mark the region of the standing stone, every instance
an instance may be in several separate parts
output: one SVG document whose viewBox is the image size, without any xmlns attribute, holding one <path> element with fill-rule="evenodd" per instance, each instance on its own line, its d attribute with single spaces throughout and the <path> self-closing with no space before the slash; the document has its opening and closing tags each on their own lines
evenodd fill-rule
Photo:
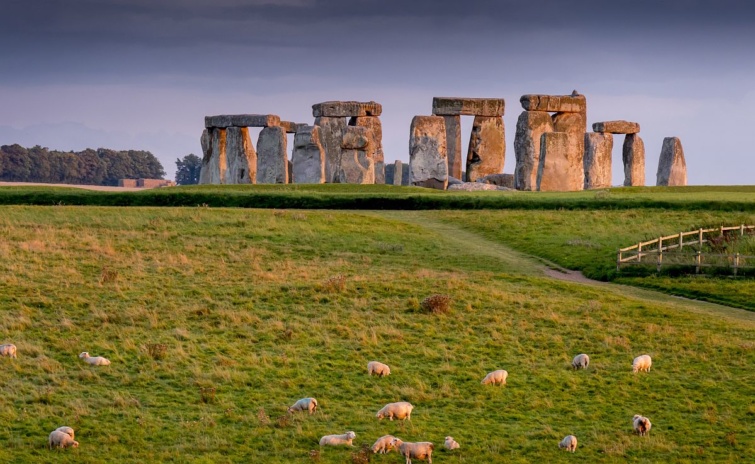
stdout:
<svg viewBox="0 0 755 464">
<path fill-rule="evenodd" d="M 375 184 L 374 171 L 374 162 L 371 149 L 372 135 L 370 130 L 366 127 L 359 126 L 346 126 L 343 135 L 341 147 L 341 155 L 340 164 L 333 169 L 335 169 L 334 182 L 339 183 L 362 184 Z"/>
<path fill-rule="evenodd" d="M 410 165 L 404 164 L 400 160 L 396 160 L 394 164 L 394 174 L 393 185 L 397 186 L 408 185 L 404 183 L 404 178 L 408 176 L 407 169 Z"/>
<path fill-rule="evenodd" d="M 612 161 L 613 135 L 610 133 L 586 133 L 584 136 L 584 189 L 591 189 L 606 188 L 611 186 L 612 176 Z"/>
<path fill-rule="evenodd" d="M 326 154 L 325 162 L 326 182 L 335 182 L 336 167 L 340 165 L 341 155 L 341 143 L 347 120 L 342 117 L 328 117 L 322 116 L 316 118 L 314 124 L 320 127 L 320 132 L 321 142 Z"/>
<path fill-rule="evenodd" d="M 584 144 L 584 135 L 575 133 L 553 132 L 541 135 L 541 148 L 540 161 L 538 169 L 537 186 L 539 191 L 578 191 L 584 189 L 584 153 L 574 151 L 575 146 Z M 573 138 L 581 138 L 583 143 L 577 144 Z"/>
<path fill-rule="evenodd" d="M 624 168 L 625 179 L 623 185 L 626 186 L 645 186 L 645 154 L 644 143 L 638 134 L 629 134 L 625 136 L 623 145 L 622 156 Z"/>
<path fill-rule="evenodd" d="M 287 183 L 289 184 L 293 183 L 293 163 L 291 160 L 287 160 Z"/>
<path fill-rule="evenodd" d="M 244 127 L 228 127 L 226 130 L 226 150 L 227 168 L 224 181 L 225 184 L 256 184 L 257 155 L 250 138 L 248 128 Z"/>
<path fill-rule="evenodd" d="M 375 169 L 375 184 L 385 184 L 385 170 L 384 155 L 382 143 L 382 126 L 379 117 L 369 116 L 363 116 L 361 117 L 352 117 L 349 122 L 349 126 L 363 127 L 368 128 L 370 135 L 370 142 L 369 144 L 371 153 L 370 156 L 374 161 Z"/>
<path fill-rule="evenodd" d="M 461 173 L 464 168 L 462 158 L 461 118 L 458 114 L 454 116 L 443 116 L 445 121 L 446 129 L 446 144 L 448 152 L 448 164 L 449 176 L 461 179 Z"/>
<path fill-rule="evenodd" d="M 385 181 L 386 185 L 394 185 L 395 171 L 395 164 L 389 164 L 385 166 Z"/>
<path fill-rule="evenodd" d="M 280 127 L 267 127 L 262 129 L 259 136 L 257 146 L 258 163 L 257 170 L 257 183 L 278 184 L 286 184 L 288 179 L 287 140 L 285 130 Z"/>
<path fill-rule="evenodd" d="M 210 158 L 207 164 L 207 175 L 205 184 L 221 184 L 225 179 L 226 163 L 226 129 L 214 128 L 210 132 L 210 147 L 211 151 Z"/>
<path fill-rule="evenodd" d="M 200 141 L 202 151 L 203 155 L 201 168 L 200 171 L 199 184 L 209 184 L 210 172 L 209 164 L 212 156 L 211 137 L 208 129 L 205 129 L 202 134 Z"/>
<path fill-rule="evenodd" d="M 679 138 L 675 137 L 664 137 L 657 173 L 657 186 L 687 186 L 687 169 L 683 149 Z"/>
<path fill-rule="evenodd" d="M 466 181 L 473 182 L 479 178 L 489 175 L 502 173 L 505 159 L 505 138 L 503 117 L 496 117 L 476 116 L 474 119 L 467 157 L 466 169 L 467 177 Z"/>
<path fill-rule="evenodd" d="M 402 164 L 401 167 L 401 186 L 408 186 L 410 185 L 411 177 L 411 165 L 409 164 Z M 395 178 L 394 181 L 395 183 Z"/>
<path fill-rule="evenodd" d="M 411 123 L 409 148 L 410 154 L 410 167 L 411 185 L 445 190 L 448 182 L 448 171 L 445 122 L 443 117 L 437 116 L 415 116 Z"/>
<path fill-rule="evenodd" d="M 524 111 L 519 117 L 517 124 L 514 144 L 516 159 L 516 166 L 514 174 L 516 189 L 531 191 L 537 189 L 537 179 L 540 154 L 540 144 L 542 133 L 553 132 L 553 122 L 549 113 L 541 111 Z"/>
<path fill-rule="evenodd" d="M 320 128 L 316 126 L 305 126 L 297 131 L 294 138 L 294 146 L 292 160 L 292 177 L 293 183 L 302 184 L 320 184 L 325 182 L 325 151 L 320 140 Z"/>
</svg>

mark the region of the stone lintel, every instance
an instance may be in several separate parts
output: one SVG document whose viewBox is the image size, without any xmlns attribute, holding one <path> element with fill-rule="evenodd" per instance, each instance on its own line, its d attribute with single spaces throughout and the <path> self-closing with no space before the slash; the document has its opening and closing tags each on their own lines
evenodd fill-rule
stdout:
<svg viewBox="0 0 755 464">
<path fill-rule="evenodd" d="M 314 117 L 353 117 L 376 116 L 380 116 L 382 112 L 382 105 L 373 101 L 368 102 L 346 101 L 329 101 L 316 104 L 312 106 Z"/>
<path fill-rule="evenodd" d="M 586 99 L 584 95 L 575 95 L 577 96 L 565 95 L 561 96 L 555 95 L 547 95 L 527 94 L 520 97 L 520 102 L 523 108 L 528 111 L 563 112 L 583 113 L 586 112 Z"/>
<path fill-rule="evenodd" d="M 606 121 L 593 123 L 593 131 L 597 133 L 626 134 L 635 134 L 640 132 L 640 127 L 639 123 L 622 120 L 616 120 L 614 121 Z"/>
<path fill-rule="evenodd" d="M 227 115 L 205 116 L 205 127 L 209 128 L 246 127 L 266 127 L 279 126 L 281 122 L 279 116 L 270 114 L 240 114 L 236 115 Z"/>
<path fill-rule="evenodd" d="M 467 116 L 503 116 L 505 111 L 505 103 L 504 99 L 490 98 L 472 98 L 450 97 L 434 97 L 432 111 L 433 115 L 448 116 L 469 115 Z"/>
</svg>

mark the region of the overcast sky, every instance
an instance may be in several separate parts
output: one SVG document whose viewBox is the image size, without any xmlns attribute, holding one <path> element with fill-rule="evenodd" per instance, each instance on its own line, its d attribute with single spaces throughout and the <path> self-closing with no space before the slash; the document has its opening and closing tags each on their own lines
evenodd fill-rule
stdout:
<svg viewBox="0 0 755 464">
<path fill-rule="evenodd" d="M 176 158 L 199 150 L 204 115 L 230 113 L 275 113 L 287 120 L 312 123 L 311 104 L 328 100 L 374 100 L 383 104 L 385 161 L 408 160 L 409 123 L 414 115 L 430 114 L 433 95 L 506 98 L 506 172 L 513 173 L 515 162 L 513 143 L 520 96 L 529 93 L 569 94 L 574 88 L 588 98 L 588 122 L 625 118 L 640 123 L 647 153 L 647 184 L 653 186 L 663 137 L 680 136 L 687 160 L 690 184 L 755 184 L 755 156 L 752 139 L 755 118 L 755 2 L 744 0 L 637 0 L 631 1 L 491 0 L 4 0 L 0 24 L 0 144 L 40 145 L 62 150 L 87 148 L 146 149 L 156 154 L 172 178 Z M 616 137 L 614 147 L 614 184 L 622 183 L 621 137 Z M 464 118 L 464 155 L 472 119 Z"/>
</svg>

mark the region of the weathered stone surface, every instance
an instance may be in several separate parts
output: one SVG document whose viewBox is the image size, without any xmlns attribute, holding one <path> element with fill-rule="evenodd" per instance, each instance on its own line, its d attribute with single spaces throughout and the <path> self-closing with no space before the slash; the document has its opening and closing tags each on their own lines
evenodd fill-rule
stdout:
<svg viewBox="0 0 755 464">
<path fill-rule="evenodd" d="M 334 182 L 337 168 L 340 164 L 341 154 L 341 145 L 344 131 L 346 127 L 347 119 L 340 117 L 319 117 L 315 119 L 315 125 L 320 127 L 320 136 L 322 144 L 326 154 L 326 162 L 325 166 L 326 176 L 326 182 Z"/>
<path fill-rule="evenodd" d="M 371 116 L 380 116 L 382 112 L 382 105 L 373 101 L 367 102 L 345 101 L 329 101 L 316 104 L 312 106 L 314 117 L 348 117 Z"/>
<path fill-rule="evenodd" d="M 531 191 L 537 189 L 537 177 L 540 155 L 540 144 L 542 133 L 553 132 L 553 122 L 549 113 L 538 111 L 524 111 L 519 117 L 517 124 L 514 144 L 516 159 L 516 165 L 514 175 L 516 189 Z"/>
<path fill-rule="evenodd" d="M 686 161 L 680 139 L 676 137 L 664 137 L 657 173 L 657 186 L 683 186 L 687 185 L 687 172 Z"/>
<path fill-rule="evenodd" d="M 584 189 L 584 152 L 575 150 L 575 147 L 584 146 L 584 135 L 575 133 L 553 132 L 541 135 L 541 150 L 537 181 L 538 191 L 578 191 Z M 581 143 L 575 143 L 577 138 L 581 139 Z"/>
<path fill-rule="evenodd" d="M 485 191 L 508 190 L 508 189 L 504 187 L 500 187 L 493 184 L 489 184 L 478 182 L 461 182 L 461 183 L 449 185 L 447 190 L 464 191 Z"/>
<path fill-rule="evenodd" d="M 370 144 L 371 140 L 371 132 L 367 127 L 357 126 L 346 126 L 343 133 L 341 149 L 341 156 L 340 163 L 335 168 L 335 175 L 334 182 L 341 183 L 364 184 L 374 184 L 375 180 L 375 176 L 374 172 L 375 168 Z"/>
<path fill-rule="evenodd" d="M 279 127 L 265 127 L 260 133 L 257 145 L 258 164 L 257 169 L 257 183 L 278 184 L 284 184 L 288 183 L 288 174 L 287 143 L 286 134 L 283 128 Z"/>
<path fill-rule="evenodd" d="M 586 98 L 582 95 L 569 96 L 529 94 L 521 96 L 520 102 L 525 110 L 530 111 L 559 112 L 567 112 L 582 113 L 586 112 Z"/>
<path fill-rule="evenodd" d="M 341 149 L 366 149 L 369 145 L 371 141 L 371 135 L 369 129 L 364 127 L 345 126 L 343 136 L 341 142 Z"/>
<path fill-rule="evenodd" d="M 514 189 L 514 176 L 511 174 L 505 174 L 494 174 L 483 177 L 476 180 L 476 182 L 495 185 L 497 186 L 506 187 L 510 189 Z"/>
<path fill-rule="evenodd" d="M 389 165 L 385 165 L 385 184 L 390 185 L 394 185 L 394 181 L 395 165 L 393 164 L 387 164 Z"/>
<path fill-rule="evenodd" d="M 399 186 L 404 185 L 409 185 L 406 183 L 404 183 L 404 179 L 408 176 L 408 171 L 409 165 L 403 163 L 399 160 L 396 160 L 394 164 L 394 172 L 393 185 Z"/>
<path fill-rule="evenodd" d="M 307 126 L 298 130 L 294 138 L 294 146 L 292 160 L 292 177 L 293 183 L 304 184 L 319 184 L 325 182 L 325 151 L 321 143 L 320 136 L 320 128 L 317 126 Z"/>
<path fill-rule="evenodd" d="M 462 158 L 461 144 L 462 140 L 461 133 L 461 117 L 457 115 L 455 116 L 443 116 L 446 127 L 446 140 L 449 175 L 457 178 L 461 180 L 465 162 Z"/>
<path fill-rule="evenodd" d="M 584 113 L 559 112 L 553 115 L 553 132 L 563 132 L 579 134 L 584 134 L 586 131 L 586 119 Z"/>
<path fill-rule="evenodd" d="M 257 155 L 254 147 L 251 141 L 248 128 L 244 127 L 230 127 L 226 129 L 226 149 L 227 169 L 225 173 L 224 184 L 251 184 L 256 183 Z"/>
<path fill-rule="evenodd" d="M 411 165 L 407 163 L 405 163 L 400 167 L 402 168 L 401 173 L 401 185 L 404 186 L 409 186 L 411 183 Z"/>
<path fill-rule="evenodd" d="M 218 127 L 216 128 L 239 127 L 265 127 L 278 126 L 281 122 L 279 116 L 270 114 L 265 115 L 259 114 L 241 114 L 237 115 L 227 115 L 205 116 L 205 126 L 208 128 Z"/>
<path fill-rule="evenodd" d="M 590 189 L 607 188 L 611 186 L 612 176 L 612 161 L 613 135 L 609 133 L 585 133 L 584 138 L 584 189 Z"/>
<path fill-rule="evenodd" d="M 447 186 L 448 169 L 445 122 L 443 117 L 437 116 L 415 116 L 412 121 L 410 131 L 410 167 L 411 185 L 445 190 Z"/>
<path fill-rule="evenodd" d="M 200 170 L 199 184 L 209 184 L 210 172 L 209 164 L 212 156 L 211 139 L 210 130 L 205 129 L 202 134 L 200 141 L 201 149 L 203 154 L 202 163 Z"/>
<path fill-rule="evenodd" d="M 291 160 L 287 160 L 287 181 L 289 184 L 293 183 L 293 164 Z"/>
<path fill-rule="evenodd" d="M 349 126 L 364 127 L 368 129 L 369 139 L 370 155 L 373 159 L 375 164 L 375 184 L 385 184 L 385 178 L 384 169 L 385 171 L 384 155 L 382 143 L 382 125 L 379 117 L 368 116 L 362 117 L 352 117 L 349 122 Z"/>
<path fill-rule="evenodd" d="M 475 116 L 470 139 L 466 165 L 467 181 L 473 182 L 480 178 L 488 175 L 502 173 L 505 159 L 505 136 L 503 119 L 499 117 L 493 117 Z"/>
<path fill-rule="evenodd" d="M 200 181 L 203 179 L 205 184 L 220 184 L 224 182 L 227 163 L 226 156 L 226 130 L 216 128 L 209 130 L 209 150 L 210 156 L 205 165 L 204 161 L 200 176 Z"/>
<path fill-rule="evenodd" d="M 450 186 L 464 183 L 461 179 L 451 176 L 449 176 L 448 179 L 448 186 L 450 189 Z"/>
<path fill-rule="evenodd" d="M 302 124 L 289 121 L 280 121 L 280 126 L 284 129 L 286 133 L 296 133 L 300 127 L 306 127 L 306 124 Z"/>
<path fill-rule="evenodd" d="M 639 123 L 622 120 L 616 120 L 614 121 L 606 121 L 593 123 L 593 131 L 597 133 L 627 134 L 633 134 L 641 132 Z"/>
<path fill-rule="evenodd" d="M 462 115 L 495 117 L 504 115 L 505 107 L 505 103 L 504 99 L 488 98 L 471 98 L 449 97 L 433 97 L 433 115 L 448 116 Z"/>
<path fill-rule="evenodd" d="M 622 153 L 625 178 L 623 186 L 645 186 L 645 152 L 644 143 L 638 134 L 630 134 L 625 136 Z"/>
</svg>

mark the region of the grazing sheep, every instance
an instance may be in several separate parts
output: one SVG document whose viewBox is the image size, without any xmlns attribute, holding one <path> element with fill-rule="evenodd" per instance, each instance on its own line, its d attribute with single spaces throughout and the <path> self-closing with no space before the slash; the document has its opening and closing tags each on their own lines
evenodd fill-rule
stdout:
<svg viewBox="0 0 755 464">
<path fill-rule="evenodd" d="M 83 352 L 78 356 L 89 364 L 95 366 L 105 366 L 110 365 L 110 361 L 102 356 L 93 357 L 87 352 Z"/>
<path fill-rule="evenodd" d="M 309 411 L 310 415 L 317 411 L 318 403 L 315 398 L 307 397 L 309 398 L 303 398 L 295 402 L 292 406 L 287 409 L 288 413 L 291 413 L 299 411 Z"/>
<path fill-rule="evenodd" d="M 48 444 L 49 449 L 55 448 L 59 448 L 63 449 L 66 448 L 71 447 L 75 448 L 79 446 L 78 442 L 73 440 L 73 438 L 68 434 L 64 432 L 56 430 L 49 435 Z"/>
<path fill-rule="evenodd" d="M 58 428 L 54 431 L 57 431 L 65 433 L 71 437 L 71 439 L 74 439 L 75 437 L 74 429 L 70 427 L 66 426 L 62 426 Z"/>
<path fill-rule="evenodd" d="M 369 375 L 376 375 L 380 377 L 386 376 L 390 375 L 390 368 L 385 364 L 381 363 L 377 361 L 370 361 L 367 366 Z"/>
<path fill-rule="evenodd" d="M 652 364 L 652 358 L 648 355 L 643 355 L 636 357 L 633 361 L 632 368 L 634 373 L 641 371 L 649 372 L 650 368 Z"/>
<path fill-rule="evenodd" d="M 5 356 L 13 358 L 16 358 L 17 347 L 13 344 L 2 344 L 4 345 L 0 345 L 0 356 Z"/>
<path fill-rule="evenodd" d="M 396 437 L 389 435 L 385 435 L 381 437 L 372 445 L 371 450 L 375 453 L 386 454 L 390 452 L 394 448 L 393 441 Z"/>
<path fill-rule="evenodd" d="M 394 418 L 401 420 L 411 420 L 411 414 L 414 406 L 407 402 L 396 402 L 394 403 L 389 403 L 377 412 L 376 417 L 380 420 L 386 417 L 393 421 Z"/>
<path fill-rule="evenodd" d="M 633 418 L 633 428 L 635 432 L 642 436 L 648 435 L 652 425 L 648 418 L 640 415 L 635 415 Z"/>
<path fill-rule="evenodd" d="M 428 464 L 432 464 L 432 453 L 434 449 L 434 444 L 430 442 L 417 442 L 415 443 L 405 442 L 395 437 L 393 441 L 393 446 L 398 449 L 401 455 L 405 456 L 406 459 L 405 464 L 412 464 L 412 459 L 427 460 Z"/>
<path fill-rule="evenodd" d="M 559 444 L 559 448 L 568 451 L 575 452 L 577 447 L 577 438 L 573 435 L 567 435 Z"/>
<path fill-rule="evenodd" d="M 588 355 L 583 353 L 576 356 L 574 358 L 572 362 L 572 365 L 574 369 L 587 369 L 589 364 L 589 357 Z"/>
<path fill-rule="evenodd" d="M 448 450 L 452 450 L 457 449 L 461 446 L 450 436 L 446 436 L 445 438 L 444 447 Z"/>
<path fill-rule="evenodd" d="M 342 445 L 353 446 L 352 441 L 356 436 L 355 432 L 351 431 L 346 432 L 346 433 L 338 435 L 328 435 L 324 436 L 320 439 L 319 446 L 337 446 Z"/>
<path fill-rule="evenodd" d="M 488 373 L 482 381 L 481 384 L 486 385 L 492 384 L 495 385 L 506 385 L 506 382 L 508 374 L 507 370 L 497 370 L 492 372 Z"/>
</svg>

